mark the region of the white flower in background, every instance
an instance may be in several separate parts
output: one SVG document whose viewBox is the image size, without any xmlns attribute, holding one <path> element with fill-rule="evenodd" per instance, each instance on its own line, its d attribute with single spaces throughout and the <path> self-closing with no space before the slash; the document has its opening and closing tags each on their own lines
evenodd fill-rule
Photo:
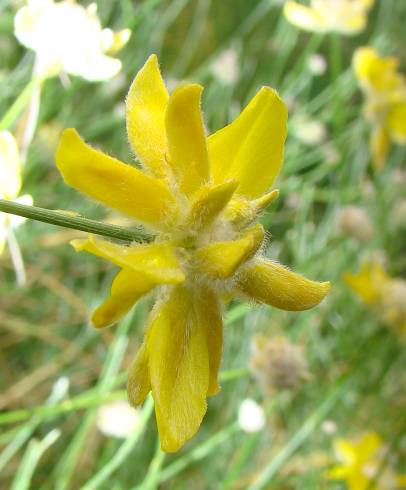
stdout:
<svg viewBox="0 0 406 490">
<path fill-rule="evenodd" d="M 327 131 L 325 126 L 322 122 L 315 119 L 311 119 L 305 116 L 296 116 L 292 121 L 292 128 L 296 137 L 302 142 L 309 145 L 314 145 L 319 144 L 324 141 L 327 135 Z"/>
<path fill-rule="evenodd" d="M 33 201 L 30 195 L 19 196 L 22 183 L 22 169 L 17 145 L 14 138 L 10 132 L 6 131 L 0 131 L 0 199 L 11 200 L 28 205 L 32 205 Z M 0 256 L 3 251 L 7 240 L 9 236 L 11 229 L 20 225 L 26 219 L 21 217 L 4 213 L 0 213 Z"/>
<path fill-rule="evenodd" d="M 225 85 L 233 85 L 237 82 L 239 75 L 238 55 L 235 49 L 230 48 L 219 54 L 212 64 L 211 68 L 213 76 Z"/>
<path fill-rule="evenodd" d="M 102 406 L 99 408 L 97 416 L 97 427 L 104 435 L 119 438 L 128 438 L 138 426 L 140 421 L 140 411 L 130 406 L 127 401 L 118 400 Z"/>
<path fill-rule="evenodd" d="M 319 76 L 323 75 L 326 71 L 327 67 L 327 63 L 325 57 L 320 54 L 316 53 L 312 55 L 311 55 L 308 60 L 308 67 L 311 73 L 315 76 Z"/>
<path fill-rule="evenodd" d="M 265 427 L 266 420 L 264 412 L 262 408 L 258 403 L 253 400 L 248 398 L 242 401 L 239 407 L 238 414 L 238 422 L 241 429 L 246 432 L 249 433 L 259 432 L 261 430 Z"/>
<path fill-rule="evenodd" d="M 294 25 L 307 31 L 320 32 L 337 32 L 348 35 L 354 35 L 365 29 L 367 22 L 367 16 L 368 12 L 373 6 L 374 0 L 310 0 L 310 6 L 304 5 L 295 1 L 287 1 L 284 6 L 284 13 L 287 20 Z"/>
<path fill-rule="evenodd" d="M 27 4 L 18 11 L 15 18 L 15 34 L 19 42 L 36 53 L 35 75 L 40 76 L 52 76 L 63 72 L 73 75 L 80 76 L 90 81 L 104 80 L 112 77 L 120 71 L 121 67 L 120 61 L 105 54 L 117 52 L 129 39 L 131 33 L 128 29 L 115 33 L 109 29 L 102 29 L 96 10 L 96 5 L 92 4 L 85 8 L 71 0 L 64 0 L 58 3 L 51 0 L 28 0 Z"/>
</svg>

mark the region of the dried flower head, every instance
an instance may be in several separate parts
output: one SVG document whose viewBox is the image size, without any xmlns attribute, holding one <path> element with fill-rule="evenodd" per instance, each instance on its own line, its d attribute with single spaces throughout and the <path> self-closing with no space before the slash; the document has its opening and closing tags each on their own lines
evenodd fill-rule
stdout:
<svg viewBox="0 0 406 490">
<path fill-rule="evenodd" d="M 130 401 L 135 405 L 141 404 L 151 390 L 155 403 L 155 410 L 162 446 L 165 451 L 175 451 L 196 433 L 207 408 L 206 397 L 219 392 L 218 376 L 222 347 L 221 299 L 238 296 L 246 297 L 287 310 L 303 310 L 317 305 L 329 291 L 329 284 L 311 281 L 260 255 L 265 235 L 263 227 L 255 220 L 278 193 L 269 189 L 282 166 L 287 114 L 285 105 L 273 88 L 263 87 L 234 122 L 206 138 L 200 106 L 202 87 L 195 84 L 180 85 L 169 96 L 159 70 L 157 58 L 152 55 L 133 80 L 127 99 L 127 130 L 131 145 L 143 166 L 142 170 L 123 163 L 88 146 L 73 129 L 64 130 L 56 156 L 57 165 L 66 182 L 91 197 L 140 221 L 157 236 L 151 244 L 115 243 L 93 237 L 73 241 L 76 251 L 84 250 L 110 261 L 120 268 L 112 284 L 110 297 L 93 313 L 92 322 L 98 328 L 113 324 L 129 311 L 139 298 L 152 291 L 158 295 L 148 323 L 144 341 L 131 367 L 128 385 Z"/>
<path fill-rule="evenodd" d="M 251 350 L 250 367 L 253 375 L 265 393 L 269 394 L 276 390 L 291 389 L 295 389 L 308 378 L 308 368 L 307 363 L 302 346 L 290 343 L 287 339 L 281 337 L 273 339 L 269 339 L 261 335 L 257 335 L 253 337 L 251 344 Z"/>
<path fill-rule="evenodd" d="M 362 242 L 370 240 L 374 234 L 374 230 L 372 222 L 364 209 L 358 206 L 348 205 L 340 208 L 337 214 L 337 223 L 339 228 L 342 233 Z"/>
</svg>

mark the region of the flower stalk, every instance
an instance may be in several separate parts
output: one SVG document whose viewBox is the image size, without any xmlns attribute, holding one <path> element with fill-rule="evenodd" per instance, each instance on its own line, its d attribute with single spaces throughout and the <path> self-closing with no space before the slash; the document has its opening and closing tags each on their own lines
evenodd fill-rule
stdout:
<svg viewBox="0 0 406 490">
<path fill-rule="evenodd" d="M 62 211 L 51 210 L 34 206 L 30 206 L 11 201 L 0 199 L 0 211 L 59 226 L 78 230 L 94 234 L 125 241 L 132 242 L 136 241 L 141 242 L 149 242 L 152 238 L 138 230 L 134 230 L 115 225 L 107 224 L 94 220 L 78 216 L 73 216 Z"/>
</svg>

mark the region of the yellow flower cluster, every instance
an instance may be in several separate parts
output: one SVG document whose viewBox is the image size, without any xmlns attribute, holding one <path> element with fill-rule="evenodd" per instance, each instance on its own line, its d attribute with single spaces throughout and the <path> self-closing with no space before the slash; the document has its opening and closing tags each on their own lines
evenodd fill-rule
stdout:
<svg viewBox="0 0 406 490">
<path fill-rule="evenodd" d="M 343 278 L 347 284 L 364 302 L 377 312 L 380 318 L 387 324 L 403 335 L 406 335 L 406 280 L 399 278 L 394 278 L 390 277 L 379 263 L 365 263 L 357 274 L 346 273 Z"/>
<path fill-rule="evenodd" d="M 405 476 L 396 475 L 391 468 L 385 468 L 382 474 L 380 473 L 383 468 L 382 464 L 384 460 L 387 450 L 383 442 L 378 434 L 374 432 L 370 432 L 363 434 L 358 440 L 350 440 L 342 438 L 334 440 L 334 450 L 337 458 L 341 463 L 330 469 L 327 473 L 328 479 L 345 481 L 348 490 L 397 490 L 403 488 L 406 483 Z"/>
<path fill-rule="evenodd" d="M 364 109 L 366 118 L 370 121 L 372 128 L 370 143 L 373 164 L 378 169 L 382 169 L 388 153 L 391 141 L 402 145 L 406 145 L 406 78 L 398 71 L 399 61 L 395 57 L 383 58 L 371 47 L 363 47 L 356 50 L 353 59 L 354 70 L 366 99 Z"/>
<path fill-rule="evenodd" d="M 374 0 L 310 0 L 310 6 L 306 6 L 294 1 L 288 0 L 284 6 L 284 14 L 288 21 L 304 30 L 318 32 L 327 32 L 334 31 L 342 34 L 353 35 L 358 33 L 365 29 L 367 18 L 367 13 L 373 5 Z"/>
<path fill-rule="evenodd" d="M 121 268 L 112 284 L 110 297 L 92 314 L 94 327 L 107 327 L 125 315 L 139 298 L 154 290 L 158 296 L 149 319 L 144 342 L 136 356 L 130 371 L 128 389 L 130 401 L 138 406 L 152 390 L 162 449 L 175 452 L 197 431 L 207 408 L 206 397 L 219 392 L 218 376 L 222 347 L 221 302 L 236 296 L 249 298 L 286 310 L 303 310 L 317 305 L 329 291 L 329 283 L 313 282 L 262 256 L 265 232 L 256 219 L 277 194 L 276 190 L 268 192 L 281 168 L 286 134 L 287 109 L 274 89 L 263 87 L 231 124 L 207 137 L 200 108 L 201 86 L 194 84 L 180 85 L 169 96 L 160 73 L 157 58 L 153 54 L 134 78 L 127 99 L 127 130 L 130 143 L 143 168 L 127 165 L 88 146 L 72 128 L 64 131 L 56 156 L 57 165 L 67 183 L 91 197 L 140 221 L 156 235 L 154 243 L 125 245 L 91 237 L 72 241 L 75 249 L 87 251 L 110 261 Z"/>
</svg>

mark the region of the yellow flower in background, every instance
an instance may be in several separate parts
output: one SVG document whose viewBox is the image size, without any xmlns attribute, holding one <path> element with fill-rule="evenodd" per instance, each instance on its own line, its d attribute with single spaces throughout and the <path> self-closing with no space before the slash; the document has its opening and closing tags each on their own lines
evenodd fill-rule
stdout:
<svg viewBox="0 0 406 490">
<path fill-rule="evenodd" d="M 235 121 L 207 138 L 200 108 L 202 87 L 196 84 L 180 85 L 169 96 L 160 73 L 156 56 L 152 55 L 135 77 L 127 98 L 127 130 L 130 143 L 143 168 L 127 165 L 88 146 L 73 129 L 64 130 L 56 156 L 57 165 L 67 183 L 91 197 L 136 219 L 157 235 L 154 243 L 125 245 L 91 237 L 72 241 L 76 251 L 84 250 L 111 261 L 120 268 L 112 284 L 110 297 L 93 313 L 92 324 L 98 328 L 113 324 L 129 311 L 138 299 L 153 290 L 157 293 L 157 299 L 149 319 L 144 341 L 131 367 L 128 385 L 129 398 L 133 405 L 140 405 L 152 390 L 162 448 L 166 451 L 176 451 L 197 432 L 207 407 L 206 397 L 219 392 L 218 375 L 222 349 L 222 327 L 221 300 L 235 296 L 246 297 L 287 310 L 304 310 L 317 305 L 329 291 L 329 284 L 311 281 L 260 255 L 265 235 L 263 227 L 254 221 L 278 193 L 269 190 L 282 165 L 287 117 L 286 106 L 273 89 L 263 86 Z"/>
<path fill-rule="evenodd" d="M 398 71 L 399 60 L 393 57 L 383 58 L 371 47 L 363 47 L 356 50 L 353 59 L 353 65 L 355 73 L 366 98 L 364 108 L 365 116 L 372 126 L 370 144 L 373 164 L 378 169 L 382 170 L 392 141 L 402 145 L 406 145 L 406 78 Z"/>
<path fill-rule="evenodd" d="M 327 473 L 327 478 L 334 480 L 341 480 L 345 482 L 348 490 L 400 490 L 405 482 L 404 476 L 398 476 L 388 467 L 380 474 L 385 455 L 385 447 L 379 435 L 374 432 L 369 432 L 362 435 L 358 440 L 352 440 L 341 438 L 334 440 L 334 451 L 340 464 L 330 469 Z M 373 480 L 377 479 L 377 483 Z"/>
<path fill-rule="evenodd" d="M 33 201 L 31 196 L 27 195 L 19 196 L 22 183 L 22 169 L 17 144 L 12 134 L 7 131 L 0 131 L 0 199 L 12 200 L 27 205 L 32 205 Z M 2 254 L 6 243 L 9 229 L 14 228 L 21 224 L 26 219 L 21 217 L 4 213 L 0 213 L 0 255 Z"/>
<path fill-rule="evenodd" d="M 90 81 L 104 80 L 113 77 L 121 70 L 121 61 L 105 54 L 113 54 L 123 47 L 130 37 L 130 30 L 126 29 L 115 33 L 109 29 L 102 29 L 97 13 L 97 7 L 94 3 L 85 8 L 71 0 L 64 0 L 58 3 L 51 0 L 28 0 L 28 5 L 21 8 L 17 13 L 15 19 L 15 34 L 19 42 L 36 53 L 36 60 L 35 71 L 38 76 L 54 76 L 62 71 L 69 74 L 79 76 Z"/>
<path fill-rule="evenodd" d="M 327 32 L 334 31 L 342 34 L 353 35 L 358 33 L 365 29 L 367 21 L 367 15 L 375 0 L 310 0 L 310 6 L 306 6 L 294 1 L 287 1 L 284 6 L 284 12 L 285 16 L 289 22 L 307 31 L 320 32 Z"/>
<path fill-rule="evenodd" d="M 399 278 L 394 278 L 390 277 L 379 263 L 364 263 L 357 274 L 347 273 L 344 275 L 344 279 L 348 286 L 368 305 L 374 310 L 376 310 L 380 318 L 388 325 L 393 327 L 402 334 L 406 336 L 406 280 Z"/>
</svg>

